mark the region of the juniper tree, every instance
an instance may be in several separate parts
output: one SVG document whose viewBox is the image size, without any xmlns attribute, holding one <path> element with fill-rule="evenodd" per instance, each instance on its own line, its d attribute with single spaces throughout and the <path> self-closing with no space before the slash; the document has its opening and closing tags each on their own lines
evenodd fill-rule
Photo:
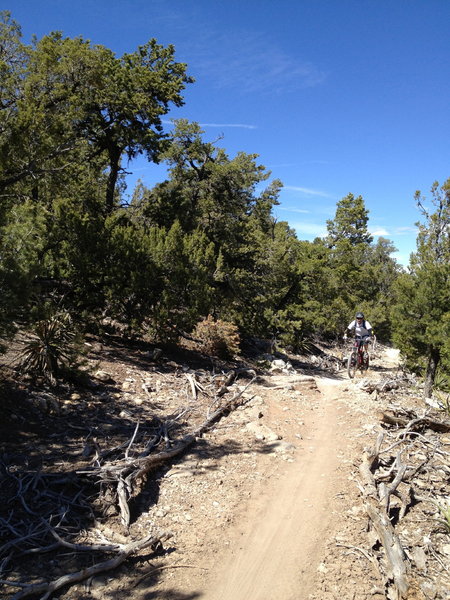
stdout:
<svg viewBox="0 0 450 600">
<path fill-rule="evenodd" d="M 416 202 L 424 220 L 418 223 L 417 249 L 410 259 L 409 273 L 399 277 L 396 288 L 396 303 L 393 310 L 394 341 L 409 359 L 418 362 L 423 358 L 426 364 L 424 393 L 425 397 L 430 397 L 438 368 L 444 355 L 448 355 L 450 350 L 450 178 L 441 187 L 436 181 L 431 188 L 431 207 L 427 207 L 427 202 L 420 192 L 415 193 Z"/>
</svg>

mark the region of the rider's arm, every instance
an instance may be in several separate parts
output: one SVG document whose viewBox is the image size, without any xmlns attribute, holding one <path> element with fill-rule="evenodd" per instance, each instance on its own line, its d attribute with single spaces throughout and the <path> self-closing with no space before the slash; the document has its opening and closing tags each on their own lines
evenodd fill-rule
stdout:
<svg viewBox="0 0 450 600">
<path fill-rule="evenodd" d="M 351 333 L 351 325 L 353 324 L 350 324 L 346 329 L 344 333 L 343 338 L 344 340 L 347 339 L 348 335 L 352 334 Z"/>
</svg>

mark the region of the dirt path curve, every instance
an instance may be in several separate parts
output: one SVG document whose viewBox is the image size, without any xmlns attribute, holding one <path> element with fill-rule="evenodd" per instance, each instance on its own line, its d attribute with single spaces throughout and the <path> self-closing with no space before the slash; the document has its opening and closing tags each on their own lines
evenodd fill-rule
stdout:
<svg viewBox="0 0 450 600">
<path fill-rule="evenodd" d="M 339 468 L 349 451 L 349 438 L 353 428 L 351 415 L 345 405 L 336 401 L 348 385 L 348 380 L 334 380 L 317 377 L 316 381 L 321 395 L 308 425 L 307 436 L 300 445 L 301 458 L 289 465 L 279 479 L 268 486 L 246 527 L 241 533 L 241 542 L 225 560 L 217 576 L 202 596 L 206 600 L 272 600 L 276 599 L 297 600 L 308 597 L 324 553 L 324 542 L 336 525 L 333 509 L 334 499 L 348 483 L 346 472 Z"/>
<path fill-rule="evenodd" d="M 169 565 L 186 567 L 164 571 L 153 596 L 137 595 L 132 599 L 198 600 L 381 600 L 375 591 L 377 579 L 372 566 L 359 548 L 367 547 L 366 520 L 357 486 L 354 479 L 364 446 L 373 445 L 379 423 L 376 414 L 380 407 L 379 402 L 361 389 L 361 376 L 351 381 L 344 370 L 335 375 L 269 375 L 251 387 L 251 403 L 230 414 L 204 441 L 205 450 L 218 449 L 217 455 L 191 457 L 183 462 L 184 469 L 194 473 L 189 479 L 166 476 L 160 492 L 170 520 L 177 505 L 177 514 L 186 515 L 188 524 L 178 530 Z M 397 368 L 399 353 L 381 351 L 368 376 L 377 380 Z M 275 437 L 261 437 L 262 431 Z"/>
<path fill-rule="evenodd" d="M 265 493 L 242 535 L 242 543 L 225 562 L 216 579 L 202 597 L 206 600 L 272 600 L 277 599 L 292 600 L 307 597 L 316 575 L 323 551 L 323 542 L 333 525 L 333 498 L 339 492 L 342 474 L 337 470 L 347 445 L 346 427 L 342 425 L 348 422 L 347 410 L 336 399 L 342 386 L 348 383 L 322 379 L 318 383 L 322 396 L 320 405 L 315 412 L 313 422 L 309 424 L 308 439 L 304 439 L 302 459 L 291 464 L 284 474 Z"/>
</svg>

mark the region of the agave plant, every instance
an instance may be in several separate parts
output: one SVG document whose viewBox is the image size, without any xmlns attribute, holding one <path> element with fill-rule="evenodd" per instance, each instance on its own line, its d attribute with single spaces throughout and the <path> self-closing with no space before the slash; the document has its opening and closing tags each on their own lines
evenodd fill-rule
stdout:
<svg viewBox="0 0 450 600">
<path fill-rule="evenodd" d="M 20 355 L 20 367 L 23 371 L 39 374 L 54 385 L 57 378 L 60 365 L 64 363 L 71 364 L 73 357 L 73 346 L 76 336 L 72 320 L 68 312 L 60 312 L 47 319 L 37 322 L 27 342 Z"/>
</svg>

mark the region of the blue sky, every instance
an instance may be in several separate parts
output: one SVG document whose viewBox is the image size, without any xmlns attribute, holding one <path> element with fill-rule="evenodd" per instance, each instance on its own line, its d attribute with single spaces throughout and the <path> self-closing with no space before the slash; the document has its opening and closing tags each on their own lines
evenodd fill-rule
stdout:
<svg viewBox="0 0 450 600">
<path fill-rule="evenodd" d="M 450 34 L 450 0 L 8 0 L 0 0 L 0 8 L 8 10 L 21 25 L 25 40 L 59 29 L 68 36 L 80 36 L 111 48 L 118 55 L 131 51 L 155 36 L 159 43 L 175 45 L 177 60 L 188 63 L 188 73 L 197 80 L 185 92 L 185 106 L 172 111 L 169 118 L 185 118 L 202 124 L 208 142 L 224 135 L 220 143 L 232 157 L 239 151 L 259 154 L 259 162 L 285 183 L 275 215 L 295 228 L 300 239 L 311 239 L 326 232 L 326 220 L 334 217 L 337 202 L 347 194 L 362 195 L 369 211 L 369 227 L 373 234 L 388 237 L 398 249 L 397 260 L 406 266 L 410 252 L 415 251 L 415 223 L 420 217 L 413 198 L 418 188 L 427 198 L 433 181 L 443 182 L 450 177 Z M 139 176 L 148 187 L 165 178 L 163 169 L 137 161 L 130 187 Z"/>
</svg>

